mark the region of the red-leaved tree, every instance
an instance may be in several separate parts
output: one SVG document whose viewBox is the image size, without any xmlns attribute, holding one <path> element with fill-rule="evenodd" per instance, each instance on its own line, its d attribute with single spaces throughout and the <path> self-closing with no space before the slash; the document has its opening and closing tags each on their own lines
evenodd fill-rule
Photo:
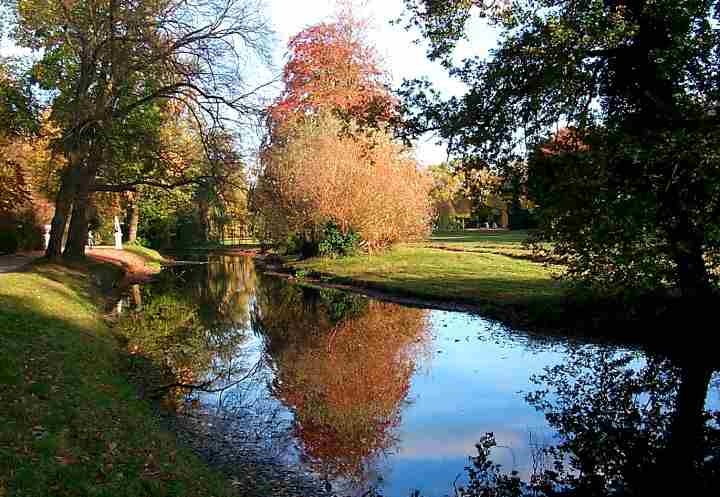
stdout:
<svg viewBox="0 0 720 497">
<path fill-rule="evenodd" d="M 388 89 L 388 75 L 382 70 L 377 52 L 366 40 L 367 22 L 353 15 L 349 9 L 338 13 L 334 21 L 310 26 L 292 38 L 288 46 L 290 57 L 283 71 L 284 92 L 279 99 L 269 110 L 272 129 L 281 128 L 298 117 L 324 110 L 330 110 L 346 120 L 353 120 L 359 124 L 376 126 L 389 120 L 396 109 L 395 101 Z"/>
<path fill-rule="evenodd" d="M 290 57 L 283 74 L 285 90 L 276 103 L 270 106 L 268 142 L 261 154 L 262 171 L 257 182 L 253 199 L 258 235 L 281 243 L 294 235 L 303 241 L 303 254 L 310 255 L 316 252 L 328 226 L 337 226 L 345 235 L 358 234 L 367 250 L 381 249 L 398 241 L 426 236 L 430 224 L 429 179 L 418 168 L 409 150 L 395 141 L 389 128 L 397 105 L 387 86 L 388 76 L 381 68 L 376 51 L 367 41 L 367 23 L 353 15 L 351 9 L 343 9 L 334 21 L 309 27 L 294 37 L 289 43 Z"/>
</svg>

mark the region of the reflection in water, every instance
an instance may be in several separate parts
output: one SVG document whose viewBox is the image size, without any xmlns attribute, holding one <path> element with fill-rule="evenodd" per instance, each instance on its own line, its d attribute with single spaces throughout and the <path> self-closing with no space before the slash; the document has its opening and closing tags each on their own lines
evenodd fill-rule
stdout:
<svg viewBox="0 0 720 497">
<path fill-rule="evenodd" d="M 275 373 L 271 392 L 295 412 L 295 432 L 302 445 L 304 457 L 324 478 L 350 480 L 357 488 L 366 489 L 375 482 L 375 461 L 397 443 L 394 429 L 399 425 L 403 403 L 409 391 L 411 377 L 416 369 L 418 357 L 430 335 L 426 311 L 373 301 L 333 291 L 311 291 L 285 285 L 278 279 L 271 281 L 263 281 L 255 314 L 255 330 L 264 337 L 268 359 Z"/>
<path fill-rule="evenodd" d="M 416 487 L 426 496 L 448 494 L 457 475 L 463 472 L 461 496 L 579 495 L 683 495 L 692 485 L 700 488 L 691 495 L 715 495 L 720 481 L 720 416 L 716 410 L 720 399 L 707 397 L 716 364 L 694 358 L 668 357 L 614 348 L 569 343 L 552 345 L 532 337 L 493 328 L 485 321 L 460 314 L 407 308 L 340 293 L 293 286 L 280 279 L 255 273 L 251 258 L 220 257 L 203 266 L 174 268 L 150 285 L 132 288 L 125 302 L 126 313 L 119 326 L 135 348 L 164 371 L 153 383 L 162 387 L 174 386 L 175 400 L 192 400 L 222 419 L 243 441 L 260 439 L 275 457 L 309 468 L 340 491 L 361 494 L 372 488 L 390 497 L 405 497 Z M 462 470 L 478 441 L 479 453 L 467 473 Z M 540 446 L 530 440 L 529 432 L 541 438 Z"/>
<path fill-rule="evenodd" d="M 469 469 L 470 483 L 458 493 L 462 497 L 494 495 L 513 496 L 601 496 L 716 495 L 720 487 L 720 411 L 704 409 L 713 369 L 701 363 L 681 366 L 667 359 L 614 350 L 582 349 L 568 352 L 564 363 L 547 368 L 532 379 L 540 389 L 525 396 L 528 403 L 543 413 L 551 427 L 556 431 L 559 442 L 541 448 L 535 452 L 533 472 L 526 481 L 514 473 L 508 473 L 492 463 L 492 451 L 496 443 L 490 434 L 478 445 L 478 455 Z"/>
<path fill-rule="evenodd" d="M 189 389 L 212 391 L 226 388 L 247 375 L 249 368 L 243 354 L 243 348 L 248 339 L 247 323 L 250 302 L 254 294 L 254 272 L 251 259 L 234 259 L 219 265 L 203 266 L 202 272 L 192 268 L 177 268 L 162 272 L 156 280 L 141 289 L 138 284 L 132 286 L 127 297 L 118 303 L 117 312 L 123 315 L 122 302 L 131 308 L 119 322 L 118 329 L 129 341 L 132 350 L 151 360 L 155 367 L 144 371 L 144 380 L 153 393 L 172 392 L 176 401 Z"/>
</svg>

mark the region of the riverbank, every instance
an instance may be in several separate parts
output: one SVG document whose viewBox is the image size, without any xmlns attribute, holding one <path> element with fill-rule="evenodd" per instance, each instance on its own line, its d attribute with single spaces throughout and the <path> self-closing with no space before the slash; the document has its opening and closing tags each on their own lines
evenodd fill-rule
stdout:
<svg viewBox="0 0 720 497">
<path fill-rule="evenodd" d="M 647 295 L 631 299 L 610 299 L 577 292 L 554 277 L 563 268 L 541 262 L 523 243 L 528 233 L 501 231 L 490 232 L 467 231 L 437 234 L 427 241 L 400 245 L 384 253 L 372 256 L 362 255 L 334 259 L 316 258 L 302 261 L 287 259 L 280 263 L 271 260 L 269 267 L 279 275 L 313 286 L 335 288 L 358 293 L 407 305 L 475 313 L 517 329 L 598 339 L 645 344 L 663 339 L 657 331 L 667 329 L 674 322 L 682 323 L 690 315 L 694 316 L 700 307 L 683 302 L 668 295 Z"/>
<path fill-rule="evenodd" d="M 92 260 L 112 265 L 121 269 L 123 273 L 123 280 L 121 284 L 137 283 L 149 281 L 152 277 L 160 271 L 164 265 L 172 265 L 173 261 L 166 259 L 157 251 L 133 244 L 128 244 L 121 250 L 110 247 L 97 247 L 87 251 L 87 256 Z"/>
<path fill-rule="evenodd" d="M 104 320 L 101 309 L 103 291 L 114 285 L 125 273 L 148 276 L 147 259 L 136 254 L 112 265 L 107 263 L 110 253 L 98 248 L 87 263 L 68 266 L 37 262 L 19 272 L 0 275 L 0 385 L 0 476 L 0 495 L 55 496 L 85 495 L 142 496 L 190 495 L 197 496 L 237 495 L 236 489 L 218 472 L 212 470 L 193 453 L 179 444 L 175 435 L 163 430 L 149 403 L 138 398 L 136 388 L 127 379 L 127 353 Z"/>
<path fill-rule="evenodd" d="M 362 255 L 334 259 L 316 258 L 303 261 L 288 261 L 284 268 L 296 278 L 312 284 L 332 286 L 339 289 L 360 291 L 374 297 L 386 297 L 399 303 L 444 309 L 473 312 L 516 326 L 555 326 L 558 309 L 567 299 L 567 287 L 552 277 L 557 269 L 537 262 L 533 254 L 522 245 L 527 232 L 491 232 L 438 233 L 425 242 L 400 245 L 384 253 L 372 256 Z"/>
</svg>

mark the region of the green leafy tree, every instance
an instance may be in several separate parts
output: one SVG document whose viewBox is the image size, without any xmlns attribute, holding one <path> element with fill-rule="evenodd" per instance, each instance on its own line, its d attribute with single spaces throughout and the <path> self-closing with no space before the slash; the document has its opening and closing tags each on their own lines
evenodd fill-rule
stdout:
<svg viewBox="0 0 720 497">
<path fill-rule="evenodd" d="M 72 213 L 65 257 L 83 257 L 86 242 L 89 207 L 99 179 L 114 165 L 111 142 L 122 127 L 129 127 L 147 105 L 171 102 L 190 116 L 202 127 L 213 130 L 225 125 L 229 116 L 239 119 L 255 112 L 251 99 L 254 92 L 239 69 L 249 55 L 265 56 L 268 30 L 261 6 L 256 0 L 205 0 L 198 2 L 171 0 L 138 2 L 126 0 L 2 0 L 15 15 L 15 43 L 38 51 L 40 55 L 34 69 L 35 78 L 42 88 L 51 91 L 54 118 L 63 129 L 63 137 L 58 143 L 68 161 L 57 196 L 48 257 L 60 256 L 63 233 Z"/>
<path fill-rule="evenodd" d="M 519 163 L 527 172 L 534 193 L 545 214 L 540 239 L 554 242 L 555 257 L 567 263 L 569 277 L 606 290 L 643 289 L 674 286 L 686 297 L 712 295 L 720 245 L 720 119 L 717 114 L 720 88 L 717 68 L 720 62 L 720 4 L 713 0 L 581 0 L 524 0 L 504 2 L 406 0 L 408 25 L 418 27 L 430 42 L 429 58 L 441 61 L 470 90 L 460 97 L 443 100 L 427 81 L 406 82 L 402 92 L 406 99 L 406 133 L 416 134 L 435 129 L 450 142 L 450 151 L 470 164 L 486 164 L 510 174 Z M 500 32 L 499 45 L 487 59 L 471 58 L 457 65 L 451 56 L 457 41 L 470 37 L 464 26 L 476 14 Z M 564 126 L 571 130 L 572 139 L 546 141 Z"/>
</svg>

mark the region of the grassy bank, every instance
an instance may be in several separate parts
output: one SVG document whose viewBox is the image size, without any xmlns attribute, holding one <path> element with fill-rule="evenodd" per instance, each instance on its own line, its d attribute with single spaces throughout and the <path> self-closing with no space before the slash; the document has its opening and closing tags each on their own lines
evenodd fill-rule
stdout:
<svg viewBox="0 0 720 497">
<path fill-rule="evenodd" d="M 160 253 L 153 249 L 142 246 L 134 243 L 124 244 L 124 250 L 141 258 L 146 265 L 159 269 L 161 265 L 167 262 L 167 261 Z"/>
<path fill-rule="evenodd" d="M 502 232 L 491 234 L 476 232 L 438 234 L 427 242 L 402 245 L 382 254 L 374 256 L 358 256 L 334 259 L 312 259 L 291 264 L 292 268 L 303 273 L 320 275 L 327 281 L 343 282 L 399 294 L 437 301 L 449 301 L 473 305 L 489 316 L 515 322 L 550 324 L 556 321 L 559 306 L 567 294 L 563 285 L 552 278 L 552 270 L 532 260 L 532 254 L 521 245 L 527 234 L 523 232 Z"/>
<path fill-rule="evenodd" d="M 136 390 L 125 378 L 126 357 L 123 349 L 103 320 L 98 305 L 99 293 L 96 284 L 112 282 L 118 278 L 120 269 L 106 264 L 94 263 L 73 268 L 41 263 L 22 273 L 0 274 L 0 429 L 0 495 L 47 496 L 115 496 L 230 495 L 230 490 L 221 476 L 210 470 L 193 454 L 177 446 L 174 436 L 162 430 L 148 403 L 137 398 Z"/>
<path fill-rule="evenodd" d="M 87 252 L 89 259 L 113 265 L 122 269 L 125 274 L 125 281 L 140 282 L 149 280 L 152 276 L 160 271 L 163 264 L 170 263 L 160 253 L 154 250 L 133 244 L 126 244 L 122 250 L 106 247 L 101 247 L 95 248 Z"/>
</svg>

